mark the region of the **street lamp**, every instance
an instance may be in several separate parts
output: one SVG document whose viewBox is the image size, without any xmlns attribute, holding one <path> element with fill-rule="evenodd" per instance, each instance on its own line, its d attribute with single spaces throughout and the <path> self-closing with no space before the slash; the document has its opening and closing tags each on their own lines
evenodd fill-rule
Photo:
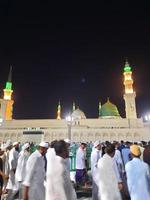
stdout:
<svg viewBox="0 0 150 200">
<path fill-rule="evenodd" d="M 72 136 L 71 138 L 71 133 L 72 123 L 73 119 L 71 115 L 67 115 L 69 116 L 66 116 L 66 118 L 68 129 L 67 137 L 71 142 Z"/>
</svg>

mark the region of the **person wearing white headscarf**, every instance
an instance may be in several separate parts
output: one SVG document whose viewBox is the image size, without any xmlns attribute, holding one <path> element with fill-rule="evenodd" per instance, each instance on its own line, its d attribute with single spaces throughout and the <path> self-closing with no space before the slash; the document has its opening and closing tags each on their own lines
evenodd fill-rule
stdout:
<svg viewBox="0 0 150 200">
<path fill-rule="evenodd" d="M 69 155 L 68 154 L 68 149 L 65 141 L 61 140 L 60 141 L 56 141 L 53 147 L 55 147 L 50 149 L 49 148 L 47 155 L 47 165 L 46 184 L 46 196 L 45 200 L 76 200 L 76 194 L 71 182 L 70 177 L 68 171 L 66 167 L 65 160 Z"/>
</svg>

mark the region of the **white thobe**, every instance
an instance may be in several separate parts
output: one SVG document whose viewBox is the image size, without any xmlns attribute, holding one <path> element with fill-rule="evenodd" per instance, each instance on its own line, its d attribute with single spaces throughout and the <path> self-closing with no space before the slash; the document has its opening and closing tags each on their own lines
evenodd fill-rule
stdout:
<svg viewBox="0 0 150 200">
<path fill-rule="evenodd" d="M 85 151 L 79 147 L 76 153 L 76 169 L 85 169 L 86 167 L 85 161 L 86 159 Z"/>
<path fill-rule="evenodd" d="M 95 148 L 92 150 L 91 157 L 91 169 L 93 180 L 95 178 L 97 171 L 98 160 L 101 158 L 101 153 L 102 155 L 101 151 Z"/>
<path fill-rule="evenodd" d="M 105 154 L 100 160 L 99 158 L 98 165 L 98 180 L 99 196 L 100 200 L 121 200 L 121 196 L 118 187 L 118 183 L 114 169 L 113 158 L 112 158 L 107 154 Z"/>
<path fill-rule="evenodd" d="M 10 172 L 9 165 L 9 155 L 10 151 L 8 150 L 6 150 L 5 154 L 4 167 L 4 174 L 8 176 L 9 176 L 9 170 Z"/>
<path fill-rule="evenodd" d="M 16 170 L 18 159 L 19 154 L 18 151 L 15 150 L 15 147 L 14 147 L 10 150 L 9 155 L 9 171 L 10 169 L 9 173 L 9 177 L 6 189 L 13 190 L 15 185 L 15 175 L 14 170 Z"/>
<path fill-rule="evenodd" d="M 132 158 L 134 159 L 130 161 L 126 164 L 125 168 L 127 176 L 127 182 L 129 191 L 131 198 L 131 200 L 150 200 L 150 187 L 149 189 L 150 181 L 150 170 L 148 165 L 144 162 L 138 158 Z"/>
<path fill-rule="evenodd" d="M 26 176 L 24 181 L 23 184 L 24 185 L 29 187 L 29 200 L 44 200 L 45 198 L 45 189 L 44 185 L 45 171 L 45 163 L 44 158 L 37 149 L 34 153 L 32 153 L 27 162 L 26 167 Z"/>
<path fill-rule="evenodd" d="M 59 156 L 54 155 L 54 154 L 49 151 L 47 154 L 47 167 L 46 186 L 46 200 L 76 200 L 76 194 L 71 182 L 69 174 L 67 168 L 66 170 L 65 160 Z"/>
<path fill-rule="evenodd" d="M 98 198 L 98 191 L 97 180 L 96 180 L 98 176 L 97 177 L 98 170 L 97 165 L 98 167 L 98 161 L 101 157 L 102 152 L 99 150 L 95 148 L 93 148 L 91 155 L 91 165 L 92 181 L 92 198 L 93 200 L 97 200 Z"/>
<path fill-rule="evenodd" d="M 124 171 L 124 168 L 122 159 L 121 154 L 121 153 L 117 148 L 115 151 L 114 159 L 116 162 L 118 169 L 121 175 Z"/>
<path fill-rule="evenodd" d="M 124 164 L 125 166 L 126 164 L 126 163 L 130 161 L 130 153 L 131 153 L 129 148 L 125 147 L 127 148 L 123 148 L 122 151 L 122 156 Z"/>
<path fill-rule="evenodd" d="M 25 151 L 21 151 L 19 155 L 17 166 L 15 176 L 15 183 L 16 187 L 15 190 L 18 190 L 20 186 L 19 182 L 23 182 L 26 175 L 26 164 L 30 154 L 28 153 L 30 152 Z"/>
</svg>

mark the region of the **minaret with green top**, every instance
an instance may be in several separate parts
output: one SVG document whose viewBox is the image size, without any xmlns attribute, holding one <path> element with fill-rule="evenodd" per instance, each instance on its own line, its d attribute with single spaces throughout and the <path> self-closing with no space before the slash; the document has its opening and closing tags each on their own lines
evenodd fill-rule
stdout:
<svg viewBox="0 0 150 200">
<path fill-rule="evenodd" d="M 124 68 L 124 74 L 123 72 L 124 77 L 124 81 L 125 91 L 124 95 L 125 105 L 126 118 L 131 119 L 135 119 L 137 118 L 136 107 L 135 99 L 136 95 L 135 91 L 133 90 L 133 86 L 132 71 L 131 67 L 128 62 L 127 60 L 126 60 Z"/>
<path fill-rule="evenodd" d="M 59 101 L 57 109 L 57 119 L 60 120 L 61 118 L 61 106 L 60 101 Z"/>
<path fill-rule="evenodd" d="M 9 73 L 8 80 L 6 83 L 5 87 L 3 91 L 4 91 L 4 98 L 3 96 L 4 103 L 5 107 L 4 105 L 4 109 L 5 113 L 4 111 L 4 116 L 3 116 L 5 120 L 12 120 L 12 116 L 13 108 L 14 101 L 12 99 L 12 92 L 13 94 L 12 85 L 12 67 L 11 65 Z"/>
<path fill-rule="evenodd" d="M 8 80 L 6 83 L 5 88 L 3 91 L 4 91 L 4 100 L 11 100 L 13 91 L 12 88 L 12 67 L 11 65 L 9 73 Z"/>
</svg>

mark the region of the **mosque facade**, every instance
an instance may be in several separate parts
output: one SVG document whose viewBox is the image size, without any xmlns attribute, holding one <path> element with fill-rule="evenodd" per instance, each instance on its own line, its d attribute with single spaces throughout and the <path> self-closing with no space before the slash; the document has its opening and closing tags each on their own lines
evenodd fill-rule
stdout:
<svg viewBox="0 0 150 200">
<path fill-rule="evenodd" d="M 114 105 L 108 98 L 106 103 L 102 105 L 99 103 L 99 118 L 87 118 L 84 112 L 78 108 L 75 108 L 75 104 L 73 104 L 73 109 L 72 113 L 67 120 L 61 118 L 61 106 L 59 101 L 57 112 L 57 119 L 39 119 L 17 120 L 13 119 L 13 107 L 14 101 L 12 98 L 12 92 L 13 94 L 12 86 L 11 73 L 12 69 L 10 69 L 9 77 L 4 90 L 3 91 L 4 93 L 3 98 L 0 99 L 0 141 L 5 141 L 9 139 L 13 141 L 19 141 L 24 142 L 29 141 L 36 142 L 40 142 L 41 140 L 50 141 L 57 139 L 63 139 L 68 138 L 72 141 L 76 142 L 85 141 L 96 141 L 94 140 L 107 141 L 105 140 L 112 141 L 116 140 L 118 141 L 122 140 L 127 141 L 150 141 L 150 126 L 144 123 L 142 118 L 137 118 L 136 105 L 136 93 L 133 88 L 132 70 L 127 60 L 124 67 L 124 74 L 123 72 L 124 80 L 123 84 L 125 88 L 123 97 L 125 102 L 125 109 L 126 117 L 122 118 L 120 115 L 116 105 Z"/>
</svg>

